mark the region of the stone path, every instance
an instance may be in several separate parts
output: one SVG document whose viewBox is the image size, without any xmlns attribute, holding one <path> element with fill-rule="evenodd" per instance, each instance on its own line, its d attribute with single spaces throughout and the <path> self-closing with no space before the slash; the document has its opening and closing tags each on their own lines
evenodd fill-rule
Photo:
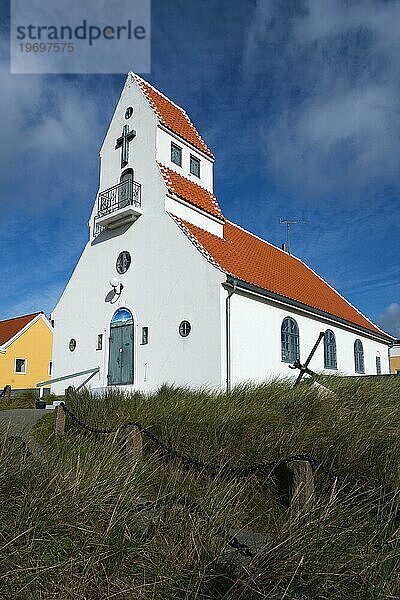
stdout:
<svg viewBox="0 0 400 600">
<path fill-rule="evenodd" d="M 49 413 L 46 409 L 12 409 L 10 410 L 0 411 L 0 425 L 1 429 L 5 428 L 9 431 L 9 435 L 22 437 L 31 451 L 39 452 L 42 453 L 43 451 L 41 447 L 34 438 L 31 431 L 34 426 L 40 418 Z"/>
</svg>

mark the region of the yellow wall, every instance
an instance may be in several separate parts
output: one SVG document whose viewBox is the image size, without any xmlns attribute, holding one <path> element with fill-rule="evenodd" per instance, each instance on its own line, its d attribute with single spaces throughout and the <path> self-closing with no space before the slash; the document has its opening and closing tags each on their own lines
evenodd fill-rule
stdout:
<svg viewBox="0 0 400 600">
<path fill-rule="evenodd" d="M 19 389 L 34 388 L 38 382 L 50 379 L 49 372 L 49 364 L 52 359 L 52 332 L 41 318 L 32 325 L 9 346 L 6 349 L 5 353 L 0 352 L 0 386 L 1 390 L 7 384 L 11 385 L 12 389 Z M 23 358 L 27 360 L 26 369 L 26 374 L 15 373 L 15 358 Z"/>
<path fill-rule="evenodd" d="M 391 356 L 390 359 L 390 365 L 391 373 L 396 373 L 396 371 L 400 370 L 400 356 Z"/>
</svg>

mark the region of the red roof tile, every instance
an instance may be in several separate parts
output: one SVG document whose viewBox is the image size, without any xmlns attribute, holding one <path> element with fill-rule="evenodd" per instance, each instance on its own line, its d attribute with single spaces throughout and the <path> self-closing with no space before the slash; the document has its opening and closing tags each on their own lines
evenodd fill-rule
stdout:
<svg viewBox="0 0 400 600">
<path fill-rule="evenodd" d="M 36 317 L 40 314 L 40 312 L 30 314 L 2 321 L 0 321 L 0 345 L 4 344 L 17 334 L 21 330 Z"/>
<path fill-rule="evenodd" d="M 214 157 L 188 116 L 186 112 L 171 101 L 138 75 L 134 74 L 135 80 L 144 94 L 146 98 L 157 115 L 161 123 L 169 129 L 190 143 L 195 147 L 200 150 L 208 156 L 213 159 Z"/>
<path fill-rule="evenodd" d="M 224 225 L 224 238 L 220 238 L 192 224 L 175 217 L 174 218 L 192 241 L 207 257 L 214 264 L 226 273 L 246 282 L 287 298 L 324 312 L 371 331 L 389 337 L 372 323 L 328 284 L 299 259 L 283 251 L 228 221 Z"/>
<path fill-rule="evenodd" d="M 225 218 L 224 217 L 214 194 L 197 184 L 182 176 L 173 170 L 159 163 L 159 166 L 165 182 L 170 192 L 173 193 L 182 198 L 191 204 L 200 208 L 210 214 L 221 219 Z"/>
</svg>

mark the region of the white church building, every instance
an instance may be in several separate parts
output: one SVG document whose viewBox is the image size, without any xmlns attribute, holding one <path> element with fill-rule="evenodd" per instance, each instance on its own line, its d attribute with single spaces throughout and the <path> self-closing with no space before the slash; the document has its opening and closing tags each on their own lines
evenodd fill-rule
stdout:
<svg viewBox="0 0 400 600">
<path fill-rule="evenodd" d="M 353 375 L 389 373 L 388 347 L 393 338 L 381 330 L 299 259 L 229 221 L 222 212 L 213 191 L 214 157 L 184 110 L 179 107 L 136 74 L 129 73 L 100 152 L 100 182 L 89 223 L 90 236 L 76 267 L 52 315 L 54 323 L 53 372 L 55 378 L 98 368 L 88 385 L 97 390 L 119 385 L 123 389 L 153 390 L 164 383 L 227 389 L 242 381 L 262 381 L 272 376 L 298 375 L 288 367 L 297 360 L 304 362 L 321 331 L 325 334 L 309 366 L 314 371 Z M 79 386 L 88 375 L 79 376 L 53 384 L 53 392 L 61 393 L 67 385 Z"/>
</svg>

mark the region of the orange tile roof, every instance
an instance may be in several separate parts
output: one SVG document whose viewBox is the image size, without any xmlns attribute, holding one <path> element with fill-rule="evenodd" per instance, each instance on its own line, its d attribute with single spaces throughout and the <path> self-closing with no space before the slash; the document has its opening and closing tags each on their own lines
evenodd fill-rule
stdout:
<svg viewBox="0 0 400 600">
<path fill-rule="evenodd" d="M 215 195 L 201 186 L 182 176 L 173 170 L 160 163 L 158 163 L 165 182 L 170 192 L 175 194 L 191 204 L 200 208 L 210 214 L 221 219 L 224 218 Z"/>
<path fill-rule="evenodd" d="M 0 345 L 4 344 L 20 331 L 37 316 L 43 313 L 37 312 L 31 314 L 18 317 L 2 321 L 0 321 Z"/>
<path fill-rule="evenodd" d="M 212 234 L 192 224 L 173 216 L 175 220 L 196 246 L 212 263 L 226 273 L 241 280 L 341 319 L 378 334 L 391 338 L 372 323 L 328 284 L 299 259 L 285 252 L 228 221 L 224 225 L 224 239 Z"/>
<path fill-rule="evenodd" d="M 208 156 L 213 159 L 214 157 L 185 111 L 174 103 L 135 73 L 134 76 L 135 80 L 144 94 L 146 98 L 155 112 L 160 122 L 166 127 L 190 143 L 195 147 L 200 150 Z"/>
</svg>

